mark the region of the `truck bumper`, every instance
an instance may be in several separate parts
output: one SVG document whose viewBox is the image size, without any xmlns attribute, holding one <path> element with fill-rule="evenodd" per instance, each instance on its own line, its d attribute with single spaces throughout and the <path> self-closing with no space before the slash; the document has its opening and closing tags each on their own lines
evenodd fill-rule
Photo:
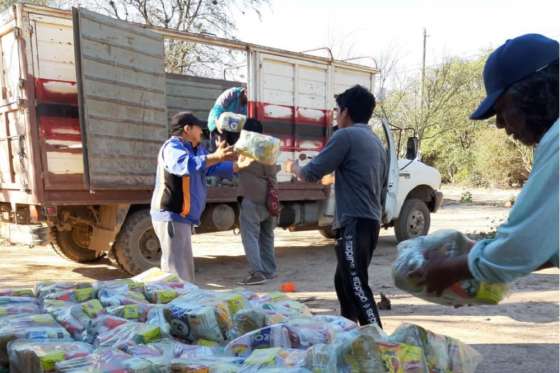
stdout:
<svg viewBox="0 0 560 373">
<path fill-rule="evenodd" d="M 434 194 L 434 204 L 432 213 L 433 212 L 437 212 L 442 205 L 443 203 L 443 193 L 439 191 L 435 191 Z"/>
</svg>

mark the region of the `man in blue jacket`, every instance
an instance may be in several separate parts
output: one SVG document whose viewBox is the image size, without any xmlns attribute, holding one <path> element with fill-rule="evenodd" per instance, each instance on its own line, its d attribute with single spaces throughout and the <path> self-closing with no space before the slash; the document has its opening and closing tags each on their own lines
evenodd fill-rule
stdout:
<svg viewBox="0 0 560 373">
<path fill-rule="evenodd" d="M 559 98 L 559 43 L 542 35 L 528 34 L 507 41 L 489 56 L 484 68 L 484 80 L 487 96 L 471 116 L 472 120 L 481 120 L 496 116 L 496 126 L 523 143 L 530 146 L 536 145 L 532 170 L 509 215 L 507 221 L 498 228 L 495 238 L 477 241 L 468 254 L 452 258 L 436 255 L 430 256 L 424 266 L 410 274 L 420 278 L 427 285 L 427 289 L 438 294 L 457 281 L 473 278 L 489 283 L 510 282 L 541 268 L 558 266 L 559 262 Z"/>
<path fill-rule="evenodd" d="M 200 144 L 203 130 L 203 123 L 190 112 L 182 112 L 173 116 L 171 123 L 172 136 L 162 146 L 159 153 L 155 187 L 151 203 L 151 215 L 154 228 L 162 248 L 161 265 L 162 270 L 177 274 L 183 281 L 194 282 L 194 265 L 191 240 L 192 227 L 199 224 L 201 215 L 205 207 L 207 195 L 206 177 L 212 175 L 230 178 L 234 175 L 234 163 L 225 160 L 233 157 L 233 148 L 221 143 L 213 154 L 208 154 L 205 148 Z"/>
</svg>

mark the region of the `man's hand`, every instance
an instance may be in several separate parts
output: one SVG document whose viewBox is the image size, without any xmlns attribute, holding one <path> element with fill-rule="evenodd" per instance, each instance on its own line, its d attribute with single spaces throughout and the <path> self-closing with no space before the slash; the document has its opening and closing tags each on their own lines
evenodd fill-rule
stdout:
<svg viewBox="0 0 560 373">
<path fill-rule="evenodd" d="M 206 166 L 209 167 L 226 160 L 233 159 L 235 158 L 235 154 L 232 146 L 227 146 L 225 141 L 221 141 L 218 146 L 215 152 L 207 156 L 206 161 Z"/>
<path fill-rule="evenodd" d="M 466 255 L 450 258 L 437 250 L 429 251 L 424 254 L 426 261 L 423 266 L 409 273 L 409 277 L 419 279 L 418 284 L 422 286 L 426 284 L 426 289 L 428 293 L 434 293 L 438 296 L 441 296 L 442 292 L 447 288 L 459 281 L 472 278 L 468 266 L 468 260 Z"/>
</svg>

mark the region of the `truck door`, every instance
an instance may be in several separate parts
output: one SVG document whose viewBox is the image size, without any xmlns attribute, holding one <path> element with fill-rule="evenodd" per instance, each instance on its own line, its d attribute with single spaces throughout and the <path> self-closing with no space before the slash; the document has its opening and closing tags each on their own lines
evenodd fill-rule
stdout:
<svg viewBox="0 0 560 373">
<path fill-rule="evenodd" d="M 148 189 L 153 187 L 159 147 L 168 136 L 166 104 L 166 80 L 164 70 L 164 45 L 162 36 L 139 26 L 117 20 L 80 8 L 73 11 L 74 34 L 80 119 L 84 156 L 84 180 L 90 191 L 109 189 Z"/>
</svg>

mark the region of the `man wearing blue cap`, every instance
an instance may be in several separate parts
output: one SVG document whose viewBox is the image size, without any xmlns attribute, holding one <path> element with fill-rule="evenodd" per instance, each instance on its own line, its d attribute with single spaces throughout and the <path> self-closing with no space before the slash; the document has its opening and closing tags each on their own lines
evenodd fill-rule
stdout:
<svg viewBox="0 0 560 373">
<path fill-rule="evenodd" d="M 472 278 L 489 283 L 508 282 L 542 268 L 558 266 L 559 262 L 559 98 L 559 42 L 537 34 L 528 34 L 507 41 L 490 55 L 485 65 L 483 75 L 487 96 L 471 116 L 472 120 L 483 120 L 495 115 L 497 128 L 506 130 L 507 134 L 529 146 L 536 145 L 532 171 L 509 215 L 508 220 L 498 228 L 495 238 L 477 241 L 467 255 L 451 258 L 435 255 L 428 257 L 425 265 L 411 274 L 420 277 L 427 286 L 428 291 L 438 294 L 457 281 Z"/>
</svg>

